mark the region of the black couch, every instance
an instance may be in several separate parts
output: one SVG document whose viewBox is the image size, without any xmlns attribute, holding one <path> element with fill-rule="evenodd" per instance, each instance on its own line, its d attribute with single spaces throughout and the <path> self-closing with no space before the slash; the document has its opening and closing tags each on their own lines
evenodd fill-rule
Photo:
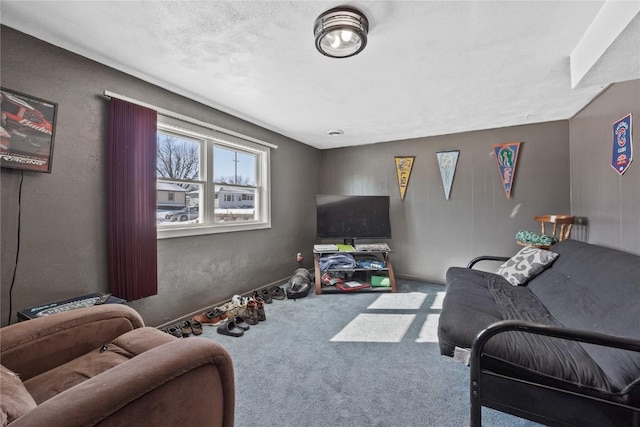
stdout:
<svg viewBox="0 0 640 427">
<path fill-rule="evenodd" d="M 485 406 L 548 425 L 559 426 L 640 426 L 640 256 L 577 241 L 565 240 L 550 249 L 559 255 L 553 264 L 523 286 L 513 286 L 500 275 L 471 268 L 479 261 L 506 261 L 508 257 L 478 257 L 465 268 L 453 267 L 448 270 L 446 281 L 447 286 L 438 331 L 441 354 L 451 356 L 468 353 L 470 368 L 471 426 L 481 426 L 481 407 Z"/>
</svg>

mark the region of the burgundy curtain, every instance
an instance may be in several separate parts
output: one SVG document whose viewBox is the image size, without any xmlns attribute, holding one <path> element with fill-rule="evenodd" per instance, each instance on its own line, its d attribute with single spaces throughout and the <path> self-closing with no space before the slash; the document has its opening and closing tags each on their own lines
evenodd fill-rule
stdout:
<svg viewBox="0 0 640 427">
<path fill-rule="evenodd" d="M 156 223 L 156 153 L 157 111 L 112 98 L 110 102 L 107 142 L 108 243 L 110 292 L 115 296 L 130 301 L 157 294 L 157 246 Z"/>
</svg>

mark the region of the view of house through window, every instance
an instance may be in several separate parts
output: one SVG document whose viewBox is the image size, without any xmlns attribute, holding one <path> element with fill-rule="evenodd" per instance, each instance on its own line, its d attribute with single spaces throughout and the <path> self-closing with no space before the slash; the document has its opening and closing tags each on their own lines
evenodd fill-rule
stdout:
<svg viewBox="0 0 640 427">
<path fill-rule="evenodd" d="M 268 165 L 268 148 L 256 147 L 254 143 L 239 144 L 234 136 L 227 142 L 217 134 L 207 135 L 206 131 L 201 133 L 160 123 L 158 127 L 157 140 L 157 222 L 159 231 L 178 228 L 207 226 L 225 231 L 237 231 L 227 226 L 234 224 L 250 229 L 260 225 L 269 225 L 267 205 L 260 205 L 261 201 L 268 200 L 266 181 Z M 203 232 L 217 232 L 209 230 Z"/>
<path fill-rule="evenodd" d="M 247 220 L 254 220 L 255 210 L 257 172 L 257 160 L 255 155 L 235 149 L 227 148 L 217 145 L 213 149 L 214 165 L 214 180 L 216 196 L 216 201 L 215 205 L 216 211 L 214 220 L 217 222 Z"/>
</svg>

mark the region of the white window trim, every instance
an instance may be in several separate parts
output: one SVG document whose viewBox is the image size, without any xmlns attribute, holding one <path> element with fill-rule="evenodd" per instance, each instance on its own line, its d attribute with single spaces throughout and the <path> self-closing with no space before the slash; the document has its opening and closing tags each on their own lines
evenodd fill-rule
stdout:
<svg viewBox="0 0 640 427">
<path fill-rule="evenodd" d="M 201 128 L 213 130 L 229 136 L 236 136 L 244 140 L 249 141 L 275 149 L 279 148 L 278 146 L 262 140 L 227 129 L 171 111 L 145 102 L 125 96 L 106 90 L 103 93 L 106 97 L 118 99 L 154 110 L 158 113 L 158 117 L 171 118 L 177 119 L 182 123 L 188 123 L 196 125 Z"/>
<path fill-rule="evenodd" d="M 207 140 L 203 143 L 204 149 L 201 155 L 201 178 L 204 182 L 203 187 L 216 188 L 213 179 L 213 147 L 216 142 L 228 147 L 256 153 L 263 161 L 258 161 L 256 174 L 259 180 L 256 202 L 259 209 L 257 213 L 258 220 L 251 221 L 205 224 L 192 224 L 184 226 L 157 227 L 157 238 L 161 239 L 223 233 L 265 229 L 271 228 L 271 196 L 270 167 L 270 147 L 262 144 L 258 144 L 243 138 L 199 126 L 158 114 L 158 129 L 185 135 L 201 140 Z M 200 206 L 201 212 L 204 208 L 206 218 L 213 211 L 215 203 L 214 191 L 206 191 L 205 206 Z"/>
</svg>

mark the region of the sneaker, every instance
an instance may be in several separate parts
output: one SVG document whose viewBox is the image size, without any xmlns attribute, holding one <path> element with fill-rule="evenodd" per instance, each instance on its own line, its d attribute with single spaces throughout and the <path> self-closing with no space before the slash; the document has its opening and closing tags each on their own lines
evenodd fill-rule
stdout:
<svg viewBox="0 0 640 427">
<path fill-rule="evenodd" d="M 203 325 L 215 326 L 219 325 L 221 321 L 227 319 L 227 314 L 217 308 L 216 309 L 194 316 L 193 319 L 199 322 Z"/>
<path fill-rule="evenodd" d="M 171 325 L 161 330 L 164 332 L 174 336 L 178 338 L 182 338 L 182 333 L 181 328 L 175 325 Z"/>
<path fill-rule="evenodd" d="M 191 321 L 187 320 L 185 320 L 181 325 L 181 332 L 183 337 L 187 337 L 193 333 L 193 331 Z"/>
<path fill-rule="evenodd" d="M 236 316 L 238 311 L 241 307 L 239 303 L 234 301 L 230 301 L 217 308 L 222 312 L 226 313 L 227 317 L 231 319 Z"/>
<path fill-rule="evenodd" d="M 248 300 L 248 298 L 247 297 L 243 297 L 239 295 L 234 295 L 231 300 L 231 302 L 232 302 L 242 308 L 242 307 L 246 307 Z"/>
<path fill-rule="evenodd" d="M 283 289 L 278 286 L 273 286 L 270 290 L 272 297 L 273 298 L 279 300 L 284 300 L 285 298 L 285 293 L 284 289 Z"/>
<path fill-rule="evenodd" d="M 198 321 L 194 319 L 192 319 L 191 322 L 191 324 L 193 335 L 200 335 L 203 333 L 202 324 Z"/>
<path fill-rule="evenodd" d="M 257 306 L 257 314 L 259 321 L 265 321 L 266 319 L 265 306 L 265 302 L 262 298 L 258 297 L 256 300 Z"/>
<path fill-rule="evenodd" d="M 249 325 L 255 325 L 259 323 L 259 318 L 257 310 L 257 302 L 253 299 L 249 299 L 245 312 L 246 316 L 242 316 Z"/>
<path fill-rule="evenodd" d="M 272 303 L 272 295 L 270 291 L 271 290 L 263 289 L 259 292 L 259 296 L 263 299 L 265 303 L 270 304 Z"/>
</svg>

